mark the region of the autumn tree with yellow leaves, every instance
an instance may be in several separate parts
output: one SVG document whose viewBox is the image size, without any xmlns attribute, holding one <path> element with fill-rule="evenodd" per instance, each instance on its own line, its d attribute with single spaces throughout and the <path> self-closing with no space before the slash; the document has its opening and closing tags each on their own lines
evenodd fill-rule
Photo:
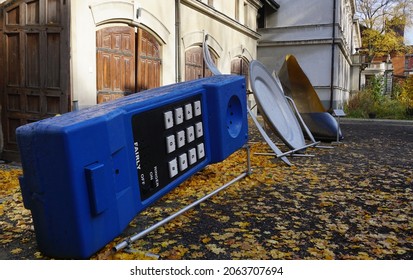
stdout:
<svg viewBox="0 0 413 280">
<path fill-rule="evenodd" d="M 381 56 L 389 54 L 397 54 L 409 52 L 409 47 L 404 44 L 404 30 L 406 26 L 411 26 L 413 23 L 413 19 L 411 15 L 413 14 L 413 2 L 410 0 L 356 0 L 356 14 L 359 19 L 363 29 L 362 34 L 363 47 L 370 60 L 377 56 Z"/>
<path fill-rule="evenodd" d="M 403 85 L 399 96 L 399 100 L 407 107 L 407 111 L 408 115 L 412 115 L 413 117 L 413 77 L 411 74 L 406 80 Z"/>
</svg>

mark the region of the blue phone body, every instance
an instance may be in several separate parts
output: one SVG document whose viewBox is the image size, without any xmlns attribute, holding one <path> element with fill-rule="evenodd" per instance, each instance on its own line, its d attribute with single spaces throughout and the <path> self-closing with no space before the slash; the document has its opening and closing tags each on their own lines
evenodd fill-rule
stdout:
<svg viewBox="0 0 413 280">
<path fill-rule="evenodd" d="M 120 234 L 137 214 L 207 165 L 222 161 L 245 144 L 248 136 L 245 81 L 243 76 L 220 75 L 207 78 L 152 89 L 99 105 L 21 126 L 16 131 L 23 171 L 20 183 L 25 207 L 31 210 L 38 245 L 41 252 L 51 257 L 84 259 L 88 258 Z M 164 127 L 170 112 L 175 119 L 180 109 L 192 108 L 192 119 L 187 120 L 187 125 L 199 130 L 201 135 L 192 142 L 183 140 L 187 145 L 179 149 L 178 132 L 189 135 L 185 127 L 177 122 L 171 127 Z M 171 153 L 165 139 L 174 139 L 176 145 Z M 140 169 L 144 162 L 148 162 L 145 173 Z M 151 139 L 158 139 L 153 147 Z M 199 152 L 196 148 L 200 146 L 204 149 Z M 143 190 L 148 181 L 152 183 Z"/>
</svg>

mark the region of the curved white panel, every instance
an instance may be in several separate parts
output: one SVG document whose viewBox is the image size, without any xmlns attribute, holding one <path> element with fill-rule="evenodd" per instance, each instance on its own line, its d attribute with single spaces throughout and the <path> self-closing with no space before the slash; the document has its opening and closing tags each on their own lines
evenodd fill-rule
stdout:
<svg viewBox="0 0 413 280">
<path fill-rule="evenodd" d="M 207 35 L 204 36 L 203 45 L 203 52 L 204 60 L 207 65 L 207 66 L 214 76 L 215 75 L 220 75 L 222 74 L 215 65 L 210 54 L 208 46 L 207 37 L 208 39 Z"/>
<path fill-rule="evenodd" d="M 292 149 L 299 149 L 306 145 L 303 133 L 298 122 L 285 97 L 282 89 L 272 76 L 267 70 L 263 64 L 255 60 L 250 63 L 250 79 L 255 98 L 265 119 L 276 134 L 282 139 L 284 143 Z"/>
</svg>

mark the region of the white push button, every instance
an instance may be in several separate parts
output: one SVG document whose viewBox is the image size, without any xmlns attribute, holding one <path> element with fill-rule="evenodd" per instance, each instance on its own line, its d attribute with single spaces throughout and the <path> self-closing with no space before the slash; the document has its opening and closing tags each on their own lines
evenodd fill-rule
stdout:
<svg viewBox="0 0 413 280">
<path fill-rule="evenodd" d="M 173 127 L 173 112 L 171 111 L 166 111 L 168 112 L 164 112 L 164 117 L 165 129 L 169 129 L 169 128 Z"/>
<path fill-rule="evenodd" d="M 192 126 L 188 127 L 186 129 L 187 142 L 189 143 L 193 141 L 194 141 L 195 138 L 194 127 Z"/>
<path fill-rule="evenodd" d="M 178 174 L 178 167 L 177 160 L 175 157 L 173 160 L 169 161 L 168 165 L 169 169 L 169 173 L 170 177 L 171 178 Z"/>
<path fill-rule="evenodd" d="M 203 136 L 203 127 L 202 122 L 199 122 L 195 124 L 195 132 L 196 138 L 198 138 L 202 136 Z"/>
<path fill-rule="evenodd" d="M 194 104 L 194 115 L 197 116 L 201 115 L 202 112 L 201 107 L 201 102 L 199 101 L 195 101 Z"/>
<path fill-rule="evenodd" d="M 184 119 L 184 117 L 183 108 L 181 107 L 174 109 L 175 117 L 175 121 L 176 125 L 183 123 Z"/>
<path fill-rule="evenodd" d="M 175 140 L 175 136 L 173 135 L 171 135 L 166 137 L 166 145 L 167 153 L 171 153 L 171 152 L 175 151 L 176 147 Z"/>
<path fill-rule="evenodd" d="M 178 132 L 177 135 L 177 147 L 179 148 L 185 145 L 185 132 L 182 130 Z"/>
<path fill-rule="evenodd" d="M 192 104 L 186 104 L 185 107 L 185 120 L 189 120 L 192 119 L 193 115 L 192 108 Z"/>
<path fill-rule="evenodd" d="M 196 154 L 196 150 L 197 149 L 193 148 L 188 151 L 188 155 L 189 159 L 188 160 L 190 165 L 194 164 L 195 162 L 196 164 L 197 159 Z"/>
<path fill-rule="evenodd" d="M 197 154 L 199 159 L 203 158 L 205 155 L 204 145 L 205 144 L 201 143 L 197 145 Z"/>
<path fill-rule="evenodd" d="M 178 159 L 179 169 L 181 171 L 185 170 L 188 166 L 187 154 L 185 153 L 181 155 L 180 155 Z"/>
</svg>

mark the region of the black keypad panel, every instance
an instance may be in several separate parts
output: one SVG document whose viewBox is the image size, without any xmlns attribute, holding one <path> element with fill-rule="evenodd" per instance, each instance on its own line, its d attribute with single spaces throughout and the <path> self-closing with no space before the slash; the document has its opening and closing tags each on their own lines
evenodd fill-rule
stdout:
<svg viewBox="0 0 413 280">
<path fill-rule="evenodd" d="M 136 164 L 141 196 L 142 200 L 146 199 L 163 188 L 175 179 L 189 171 L 199 163 L 204 160 L 206 155 L 205 148 L 204 126 L 202 108 L 201 95 L 196 95 L 187 99 L 134 115 L 132 121 Z"/>
</svg>

